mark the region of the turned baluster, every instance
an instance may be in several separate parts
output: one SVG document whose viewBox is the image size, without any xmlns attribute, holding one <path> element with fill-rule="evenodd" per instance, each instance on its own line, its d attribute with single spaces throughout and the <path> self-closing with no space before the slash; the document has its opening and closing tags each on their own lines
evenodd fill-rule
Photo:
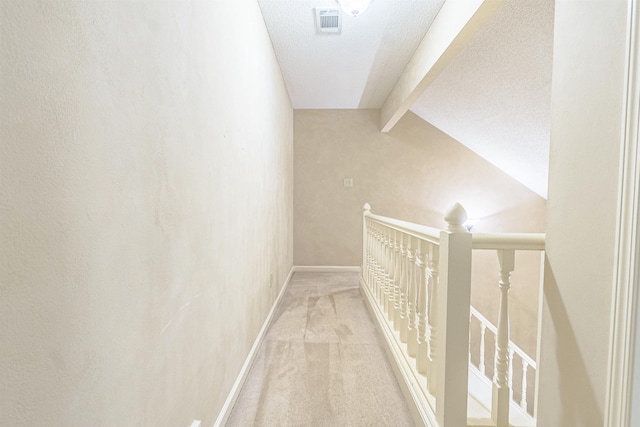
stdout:
<svg viewBox="0 0 640 427">
<path fill-rule="evenodd" d="M 368 280 L 368 274 L 370 267 L 370 254 L 369 245 L 370 241 L 369 224 L 367 216 L 371 214 L 371 207 L 367 202 L 363 207 L 363 234 L 362 249 L 363 251 L 361 271 L 362 277 L 366 280 L 368 285 L 370 286 L 370 282 Z"/>
<path fill-rule="evenodd" d="M 389 228 L 387 231 L 388 242 L 386 276 L 385 298 L 384 307 L 386 313 L 387 313 L 388 319 L 393 308 L 393 281 L 394 269 L 393 269 L 395 245 L 393 233 L 395 232 Z"/>
<path fill-rule="evenodd" d="M 405 237 L 406 243 L 404 247 L 403 268 L 403 278 L 400 297 L 400 339 L 402 343 L 406 343 L 409 335 L 409 321 L 408 317 L 409 313 L 408 301 L 409 297 L 411 283 L 413 256 L 411 246 L 411 236 L 407 235 Z"/>
<path fill-rule="evenodd" d="M 367 269 L 367 280 L 372 291 L 376 290 L 375 289 L 374 279 L 375 257 L 375 231 L 369 219 L 367 219 L 368 225 L 368 245 L 367 252 L 368 250 Z"/>
<path fill-rule="evenodd" d="M 527 398 L 527 373 L 529 365 L 527 361 L 523 359 L 522 362 L 522 382 L 521 399 L 520 404 L 521 408 L 527 411 L 528 407 Z"/>
<path fill-rule="evenodd" d="M 428 391 L 433 394 L 436 392 L 437 374 L 438 326 L 438 322 L 439 310 L 438 305 L 439 285 L 439 247 L 430 243 L 429 250 L 429 286 L 428 290 L 429 294 L 429 308 L 428 323 L 429 337 L 427 375 L 428 373 Z"/>
<path fill-rule="evenodd" d="M 384 307 L 385 290 L 386 282 L 386 270 L 387 243 L 388 243 L 386 239 L 383 226 L 379 224 L 379 236 L 380 240 L 379 251 L 378 281 L 378 288 L 379 296 L 378 300 L 381 306 Z"/>
<path fill-rule="evenodd" d="M 385 236 L 383 232 L 383 227 L 379 225 L 378 228 L 379 241 L 378 256 L 378 301 L 383 307 L 384 303 L 384 297 L 385 275 L 384 267 L 385 265 L 386 250 L 385 241 Z"/>
<path fill-rule="evenodd" d="M 507 427 L 509 423 L 510 380 L 509 375 L 510 370 L 509 339 L 510 334 L 508 302 L 508 292 L 510 288 L 510 279 L 511 273 L 514 269 L 514 250 L 498 250 L 498 256 L 500 267 L 500 279 L 499 283 L 500 295 L 500 303 L 496 339 L 495 371 L 494 375 L 492 391 L 492 418 L 498 427 Z"/>
<path fill-rule="evenodd" d="M 375 273 L 376 293 L 377 301 L 382 304 L 383 292 L 384 288 L 383 287 L 384 273 L 383 269 L 384 249 L 384 235 L 382 234 L 381 227 L 377 224 L 376 231 L 376 254 Z"/>
<path fill-rule="evenodd" d="M 480 353 L 479 368 L 480 372 L 482 375 L 486 375 L 485 354 L 485 343 L 486 329 L 486 325 L 482 322 L 481 321 L 480 330 Z"/>
<path fill-rule="evenodd" d="M 513 358 L 515 350 L 510 346 L 509 347 L 509 359 L 508 364 L 509 362 L 508 384 L 510 392 L 510 400 L 513 400 Z"/>
<path fill-rule="evenodd" d="M 427 293 L 428 289 L 427 274 L 426 275 L 427 259 L 426 253 L 428 250 L 428 242 L 420 241 L 418 253 L 416 254 L 417 270 L 418 278 L 417 283 L 418 287 L 417 302 L 417 313 L 418 317 L 417 326 L 417 352 L 416 365 L 418 372 L 427 375 L 428 356 L 427 325 L 427 309 L 428 297 Z"/>
<path fill-rule="evenodd" d="M 372 284 L 372 289 L 375 296 L 377 297 L 378 293 L 378 258 L 379 238 L 376 225 L 372 224 L 371 230 L 372 236 L 372 243 L 371 241 L 372 249 L 372 263 L 370 271 L 370 277 Z"/>
<path fill-rule="evenodd" d="M 398 244 L 396 255 L 397 255 L 396 262 L 396 277 L 395 284 L 394 305 L 393 325 L 395 330 L 399 332 L 400 331 L 400 327 L 402 312 L 403 289 L 405 278 L 405 273 L 406 251 L 404 245 L 404 233 L 399 232 L 400 238 Z"/>
<path fill-rule="evenodd" d="M 418 268 L 417 264 L 419 261 L 418 252 L 419 242 L 417 238 L 411 236 L 411 246 L 413 249 L 409 254 L 409 279 L 408 304 L 408 324 L 407 351 L 410 357 L 415 357 L 417 353 L 417 326 L 416 322 L 417 312 L 416 301 L 417 303 L 418 277 Z"/>
<path fill-rule="evenodd" d="M 384 311 L 387 312 L 388 310 L 389 286 L 390 281 L 389 274 L 389 268 L 391 257 L 390 245 L 389 230 L 387 230 L 383 233 L 384 249 L 383 267 L 382 269 L 383 275 L 381 283 L 382 289 L 382 299 L 381 303 Z"/>
<path fill-rule="evenodd" d="M 368 253 L 367 262 L 367 280 L 369 284 L 371 291 L 375 294 L 374 272 L 375 266 L 375 257 L 374 259 L 375 251 L 375 231 L 372 226 L 371 221 L 367 218 L 368 226 L 368 245 L 367 249 Z"/>
<path fill-rule="evenodd" d="M 388 310 L 387 314 L 389 322 L 393 322 L 395 314 L 396 299 L 398 284 L 398 260 L 399 256 L 398 237 L 397 239 L 398 232 L 394 230 L 392 231 L 391 250 L 391 262 L 390 264 L 391 268 L 390 273 Z"/>
</svg>

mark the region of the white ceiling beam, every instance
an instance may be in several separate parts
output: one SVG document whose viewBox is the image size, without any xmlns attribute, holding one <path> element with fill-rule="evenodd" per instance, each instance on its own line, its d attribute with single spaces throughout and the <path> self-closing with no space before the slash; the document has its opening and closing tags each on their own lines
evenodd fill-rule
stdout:
<svg viewBox="0 0 640 427">
<path fill-rule="evenodd" d="M 382 132 L 389 132 L 449 63 L 467 44 L 476 33 L 493 15 L 506 0 L 446 0 L 431 26 L 387 98 L 381 109 L 381 124 Z"/>
</svg>

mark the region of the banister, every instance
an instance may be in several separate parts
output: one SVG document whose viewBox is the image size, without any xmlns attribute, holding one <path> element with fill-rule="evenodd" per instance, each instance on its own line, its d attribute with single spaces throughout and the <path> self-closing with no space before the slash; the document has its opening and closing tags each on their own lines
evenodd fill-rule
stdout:
<svg viewBox="0 0 640 427">
<path fill-rule="evenodd" d="M 545 233 L 540 233 L 472 233 L 472 249 L 487 250 L 545 250 Z"/>
<path fill-rule="evenodd" d="M 396 219 L 373 214 L 367 212 L 364 216 L 378 223 L 398 231 L 405 233 L 414 237 L 422 239 L 435 244 L 439 244 L 441 230 L 434 228 L 409 222 Z"/>
<path fill-rule="evenodd" d="M 461 204 L 456 204 L 445 214 L 446 230 L 373 214 L 368 203 L 363 206 L 363 255 L 361 291 L 384 333 L 408 391 L 418 399 L 416 405 L 422 419 L 428 425 L 438 424 L 444 427 L 466 425 L 466 414 L 459 409 L 466 406 L 469 390 L 466 372 L 470 363 L 470 316 L 475 317 L 481 322 L 482 340 L 487 329 L 496 336 L 495 373 L 491 388 L 491 417 L 496 426 L 505 427 L 509 425 L 509 409 L 513 400 L 513 358 L 515 354 L 522 362 L 522 385 L 520 405 L 527 413 L 527 368 L 537 369 L 536 361 L 510 340 L 508 299 L 509 279 L 515 267 L 514 261 L 515 251 L 545 251 L 545 233 L 469 233 L 465 225 L 467 214 Z M 496 250 L 500 266 L 500 305 L 498 325 L 494 325 L 470 304 L 471 258 L 474 250 Z M 484 351 L 481 345 L 481 357 L 484 361 Z"/>
<path fill-rule="evenodd" d="M 472 233 L 472 249 L 483 250 L 545 250 L 545 233 Z M 435 228 L 397 219 L 374 214 L 367 211 L 365 216 L 373 220 L 378 223 L 385 225 L 391 228 L 428 241 L 432 243 L 438 244 L 440 239 L 440 230 Z"/>
</svg>

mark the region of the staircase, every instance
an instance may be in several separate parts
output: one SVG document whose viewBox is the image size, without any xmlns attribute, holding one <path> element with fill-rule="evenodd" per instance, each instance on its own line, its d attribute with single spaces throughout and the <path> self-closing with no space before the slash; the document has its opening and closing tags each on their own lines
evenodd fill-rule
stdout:
<svg viewBox="0 0 640 427">
<path fill-rule="evenodd" d="M 372 214 L 370 205 L 365 204 L 363 219 L 363 259 L 360 289 L 370 312 L 385 341 L 387 352 L 416 424 L 435 427 L 484 426 L 536 426 L 535 409 L 528 401 L 528 386 L 536 368 L 536 361 L 510 340 L 509 315 L 509 301 L 510 277 L 515 268 L 515 251 L 544 251 L 545 239 L 544 234 L 470 234 L 464 226 L 467 216 L 463 207 L 457 203 L 446 216 L 447 231 Z M 471 275 L 471 262 L 473 251 L 496 250 L 499 266 L 499 302 L 498 324 L 493 326 L 482 313 L 470 305 Z M 488 376 L 486 348 L 487 334 L 495 337 L 492 377 Z M 472 330 L 479 330 L 477 354 L 472 356 L 470 343 Z M 514 401 L 514 377 L 519 381 L 518 401 Z M 518 361 L 519 377 L 514 375 L 514 361 Z"/>
</svg>

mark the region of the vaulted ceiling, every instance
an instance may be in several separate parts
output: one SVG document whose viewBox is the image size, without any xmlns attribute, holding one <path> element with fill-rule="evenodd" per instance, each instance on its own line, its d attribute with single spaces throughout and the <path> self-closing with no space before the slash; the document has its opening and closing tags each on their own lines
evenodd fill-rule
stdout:
<svg viewBox="0 0 640 427">
<path fill-rule="evenodd" d="M 465 38 L 459 37 L 450 44 L 456 48 L 441 69 L 433 68 L 431 77 L 423 81 L 408 99 L 411 111 L 448 134 L 540 195 L 546 198 L 549 147 L 551 72 L 553 37 L 553 0 L 472 0 L 478 3 L 487 2 L 504 3 Z M 399 79 L 416 71 L 408 68 L 422 41 L 428 37 L 431 25 L 443 7 L 444 0 L 372 0 L 370 7 L 362 16 L 354 17 L 342 14 L 342 29 L 340 34 L 323 34 L 317 31 L 314 8 L 338 8 L 337 0 L 258 0 L 279 61 L 294 109 L 329 109 L 384 108 Z M 450 9 L 457 7 L 455 3 L 468 0 L 446 0 Z"/>
</svg>

